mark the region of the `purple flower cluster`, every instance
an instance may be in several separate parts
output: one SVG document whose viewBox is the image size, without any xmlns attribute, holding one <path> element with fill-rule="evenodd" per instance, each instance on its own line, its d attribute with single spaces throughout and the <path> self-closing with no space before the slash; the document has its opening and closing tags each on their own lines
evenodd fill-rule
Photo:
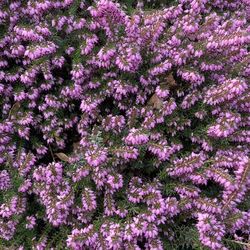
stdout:
<svg viewBox="0 0 250 250">
<path fill-rule="evenodd" d="M 106 0 L 86 1 L 66 0 L 12 1 L 2 0 L 0 6 L 0 242 L 10 249 L 127 249 L 161 250 L 174 243 L 178 237 L 175 228 L 185 225 L 195 229 L 199 235 L 200 244 L 212 250 L 229 249 L 224 242 L 234 239 L 244 245 L 250 233 L 250 208 L 246 201 L 250 191 L 250 118 L 250 68 L 249 51 L 250 35 L 249 14 L 250 2 L 246 0 L 179 0 L 175 5 L 158 9 L 144 10 L 142 1 L 138 1 L 137 10 L 131 11 L 118 1 Z M 211 195 L 211 190 L 219 191 Z"/>
</svg>

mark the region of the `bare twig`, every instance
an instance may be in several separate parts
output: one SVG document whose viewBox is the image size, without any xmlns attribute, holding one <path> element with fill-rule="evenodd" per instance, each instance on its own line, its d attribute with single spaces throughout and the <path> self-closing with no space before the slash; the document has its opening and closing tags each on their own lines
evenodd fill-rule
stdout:
<svg viewBox="0 0 250 250">
<path fill-rule="evenodd" d="M 55 158 L 51 147 L 49 143 L 49 148 L 53 161 L 55 161 Z"/>
</svg>

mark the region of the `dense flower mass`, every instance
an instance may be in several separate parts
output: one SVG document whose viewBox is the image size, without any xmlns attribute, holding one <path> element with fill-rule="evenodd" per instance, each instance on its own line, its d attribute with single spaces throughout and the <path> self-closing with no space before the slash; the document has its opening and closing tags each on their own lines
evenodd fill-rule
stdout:
<svg viewBox="0 0 250 250">
<path fill-rule="evenodd" d="M 2 0 L 0 7 L 0 246 L 9 249 L 71 249 L 75 250 L 88 249 L 106 250 L 145 249 L 151 250 L 172 249 L 204 249 L 221 250 L 232 249 L 232 244 L 240 249 L 249 249 L 250 219 L 250 129 L 250 56 L 249 52 L 250 36 L 250 0 L 192 0 L 164 1 L 60 0 L 40 1 Z"/>
</svg>

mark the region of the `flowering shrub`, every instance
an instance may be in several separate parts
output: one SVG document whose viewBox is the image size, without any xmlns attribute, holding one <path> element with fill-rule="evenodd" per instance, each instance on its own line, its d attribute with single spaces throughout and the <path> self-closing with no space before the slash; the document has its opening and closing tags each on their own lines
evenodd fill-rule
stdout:
<svg viewBox="0 0 250 250">
<path fill-rule="evenodd" d="M 170 249 L 243 249 L 249 247 L 250 217 L 249 193 L 250 187 L 250 165 L 249 154 L 250 132 L 249 128 L 250 94 L 249 90 L 250 64 L 249 50 L 250 34 L 250 4 L 248 0 L 180 0 L 167 5 L 158 1 L 148 3 L 128 1 L 118 3 L 110 0 L 87 1 L 71 0 L 8 1 L 3 0 L 0 4 L 0 104 L 1 111 L 0 132 L 0 245 L 9 249 L 147 249 L 151 250 Z"/>
</svg>

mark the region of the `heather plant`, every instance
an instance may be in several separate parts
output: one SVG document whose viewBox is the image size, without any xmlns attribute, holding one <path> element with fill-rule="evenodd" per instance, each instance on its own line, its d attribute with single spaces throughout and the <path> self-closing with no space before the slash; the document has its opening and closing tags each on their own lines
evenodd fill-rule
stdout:
<svg viewBox="0 0 250 250">
<path fill-rule="evenodd" d="M 249 128 L 250 96 L 249 88 L 250 68 L 249 46 L 250 42 L 250 2 L 246 0 L 200 0 L 158 1 L 64 0 L 15 1 L 2 0 L 0 4 L 0 226 L 0 246 L 4 249 L 74 249 L 152 250 L 171 249 L 249 249 L 250 219 L 250 132 Z"/>
</svg>

